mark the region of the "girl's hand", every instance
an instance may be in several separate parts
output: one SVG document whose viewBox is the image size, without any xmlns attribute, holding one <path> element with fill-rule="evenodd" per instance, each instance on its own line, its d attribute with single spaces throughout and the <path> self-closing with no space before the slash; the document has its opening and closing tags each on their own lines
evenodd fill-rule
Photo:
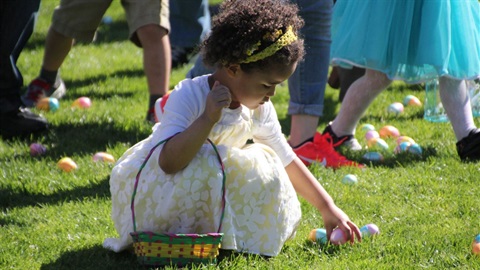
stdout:
<svg viewBox="0 0 480 270">
<path fill-rule="evenodd" d="M 331 205 L 322 215 L 324 221 L 325 227 L 327 234 L 327 239 L 330 239 L 330 236 L 333 230 L 337 227 L 342 230 L 348 241 L 353 244 L 355 240 L 355 236 L 361 243 L 361 233 L 359 229 L 349 218 L 342 210 L 335 205 Z"/>
<path fill-rule="evenodd" d="M 226 86 L 222 85 L 216 80 L 213 86 L 207 97 L 206 106 L 203 115 L 213 123 L 218 122 L 221 116 L 222 109 L 229 107 L 232 100 L 231 96 L 230 91 Z"/>
</svg>

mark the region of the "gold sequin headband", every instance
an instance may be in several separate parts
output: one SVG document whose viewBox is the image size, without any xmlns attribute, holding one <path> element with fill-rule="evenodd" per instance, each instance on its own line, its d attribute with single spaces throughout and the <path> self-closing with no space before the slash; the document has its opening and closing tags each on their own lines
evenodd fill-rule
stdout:
<svg viewBox="0 0 480 270">
<path fill-rule="evenodd" d="M 297 36 L 293 31 L 291 26 L 288 26 L 285 33 L 280 29 L 271 34 L 271 33 L 266 34 L 263 39 L 265 40 L 268 38 L 278 38 L 274 43 L 270 45 L 266 48 L 257 53 L 256 53 L 261 44 L 261 41 L 258 42 L 248 50 L 246 53 L 248 57 L 244 60 L 239 63 L 249 63 L 258 61 L 266 58 L 273 55 L 279 50 L 284 47 L 292 43 L 297 40 Z"/>
</svg>

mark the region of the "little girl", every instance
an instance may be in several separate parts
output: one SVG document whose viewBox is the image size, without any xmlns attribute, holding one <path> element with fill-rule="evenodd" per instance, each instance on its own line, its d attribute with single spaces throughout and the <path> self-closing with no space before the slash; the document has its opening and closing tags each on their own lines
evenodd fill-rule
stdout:
<svg viewBox="0 0 480 270">
<path fill-rule="evenodd" d="M 335 203 L 303 163 L 296 156 L 284 137 L 274 108 L 269 99 L 275 94 L 275 87 L 291 75 L 304 54 L 303 41 L 296 35 L 304 23 L 297 15 L 297 6 L 273 0 L 230 0 L 222 3 L 220 12 L 213 22 L 212 31 L 202 45 L 202 53 L 207 64 L 215 67 L 215 73 L 181 81 L 170 95 L 159 123 L 155 127 L 152 135 L 129 149 L 118 162 L 111 173 L 112 218 L 120 238 L 105 239 L 104 246 L 118 252 L 131 246 L 132 240 L 129 234 L 133 231 L 130 203 L 136 176 L 142 164 L 153 147 L 161 141 L 170 138 L 167 142 L 157 147 L 143 168 L 135 198 L 135 214 L 138 232 L 144 230 L 162 233 L 203 233 L 216 232 L 220 225 L 223 234 L 222 249 L 272 256 L 278 255 L 285 241 L 294 236 L 301 217 L 301 209 L 296 193 L 300 194 L 321 213 L 328 236 L 336 226 L 343 231 L 350 242 L 361 238 L 359 229 Z M 225 167 L 226 179 L 226 206 L 222 212 L 222 172 L 214 149 L 207 139 L 214 143 Z"/>
<path fill-rule="evenodd" d="M 452 125 L 457 141 L 457 152 L 462 160 L 480 160 L 480 130 L 475 127 L 465 81 L 480 77 L 480 8 L 477 0 L 443 0 L 439 1 L 425 0 L 406 1 L 402 0 L 379 1 L 375 0 L 339 0 L 335 3 L 332 26 L 332 64 L 344 67 L 354 67 L 366 68 L 366 74 L 351 85 L 344 99 L 339 113 L 331 125 L 327 126 L 324 133 L 329 133 L 334 139 L 334 145 L 347 144 L 353 149 L 359 148 L 350 142 L 356 142 L 353 136 L 357 123 L 374 98 L 394 80 L 402 80 L 408 83 L 418 83 L 439 77 L 441 100 Z"/>
</svg>

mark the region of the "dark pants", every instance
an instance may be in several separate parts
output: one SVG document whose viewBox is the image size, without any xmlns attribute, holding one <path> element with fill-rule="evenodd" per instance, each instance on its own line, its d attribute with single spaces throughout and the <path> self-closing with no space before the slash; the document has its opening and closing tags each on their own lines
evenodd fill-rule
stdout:
<svg viewBox="0 0 480 270">
<path fill-rule="evenodd" d="M 33 31 L 34 26 L 37 13 L 39 8 L 40 0 L 1 0 L 0 3 L 0 112 L 5 112 L 17 109 L 21 103 L 20 98 L 20 90 L 23 85 L 23 78 L 16 65 L 17 60 Z"/>
</svg>

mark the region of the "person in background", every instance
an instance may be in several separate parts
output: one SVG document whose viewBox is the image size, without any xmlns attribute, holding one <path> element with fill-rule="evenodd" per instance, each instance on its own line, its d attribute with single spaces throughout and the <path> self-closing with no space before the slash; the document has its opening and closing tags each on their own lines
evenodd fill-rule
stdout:
<svg viewBox="0 0 480 270">
<path fill-rule="evenodd" d="M 298 32 L 303 24 L 296 5 L 286 3 L 279 5 L 277 0 L 224 0 L 221 6 L 219 15 L 215 17 L 211 32 L 202 45 L 202 53 L 205 63 L 214 69 L 214 73 L 184 80 L 179 83 L 170 95 L 159 123 L 155 125 L 152 135 L 126 151 L 112 171 L 110 181 L 112 196 L 112 218 L 120 238 L 107 238 L 103 246 L 117 252 L 128 248 L 133 244 L 130 234 L 133 228 L 129 197 L 135 184 L 137 188 L 134 208 L 137 230 L 164 233 L 202 233 L 215 232 L 220 227 L 223 234 L 221 249 L 270 256 L 278 255 L 286 241 L 294 236 L 302 215 L 297 195 L 301 195 L 321 213 L 328 238 L 334 228 L 340 229 L 351 243 L 362 238 L 359 229 L 335 203 L 316 178 L 295 154 L 282 133 L 280 124 L 270 98 L 275 95 L 276 86 L 284 81 L 293 73 L 304 54 L 303 41 Z M 225 207 L 222 207 L 222 184 L 223 180 L 225 184 Z M 224 167 L 225 179 L 221 172 Z"/>
<path fill-rule="evenodd" d="M 23 78 L 21 73 L 16 64 L 19 56 L 25 46 L 33 31 L 40 2 L 39 0 L 7 0 L 0 2 L 0 109 L 0 136 L 5 139 L 21 136 L 25 136 L 46 130 L 48 126 L 46 119 L 29 111 L 22 102 L 20 97 L 23 84 Z"/>
<path fill-rule="evenodd" d="M 34 106 L 37 101 L 43 97 L 50 97 L 61 98 L 66 94 L 66 88 L 59 74 L 59 70 L 71 49 L 74 41 L 91 42 L 94 37 L 96 30 L 112 0 L 62 0 L 54 12 L 52 18 L 52 23 L 48 31 L 45 46 L 43 61 L 39 76 L 29 84 L 26 92 L 22 97 L 23 102 L 29 107 Z M 153 0 L 141 0 L 128 3 L 122 1 L 129 29 L 129 38 L 136 45 L 143 48 L 143 64 L 150 95 L 146 119 L 154 123 L 154 112 L 153 107 L 156 100 L 167 93 L 169 85 L 171 60 L 170 46 L 168 34 L 170 28 L 168 0 L 157 1 Z"/>
<path fill-rule="evenodd" d="M 480 77 L 480 7 L 477 0 L 457 1 L 453 0 L 437 1 L 422 0 L 412 1 L 393 0 L 389 1 L 366 0 L 360 1 L 338 0 L 335 5 L 333 20 L 333 38 L 331 58 L 332 65 L 347 67 L 355 66 L 365 68 L 365 75 L 354 82 L 347 91 L 338 115 L 324 130 L 324 134 L 329 134 L 334 140 L 334 146 L 346 145 L 355 151 L 354 133 L 359 120 L 373 100 L 394 80 L 402 80 L 408 83 L 419 83 L 439 77 L 441 101 L 450 120 L 457 141 L 456 145 L 458 154 L 462 160 L 480 160 L 480 131 L 474 123 L 465 81 Z"/>
<path fill-rule="evenodd" d="M 208 0 L 170 0 L 170 19 L 171 29 L 170 34 L 172 69 L 180 67 L 188 62 L 195 53 L 198 46 L 210 29 L 211 27 L 211 18 Z"/>
</svg>

